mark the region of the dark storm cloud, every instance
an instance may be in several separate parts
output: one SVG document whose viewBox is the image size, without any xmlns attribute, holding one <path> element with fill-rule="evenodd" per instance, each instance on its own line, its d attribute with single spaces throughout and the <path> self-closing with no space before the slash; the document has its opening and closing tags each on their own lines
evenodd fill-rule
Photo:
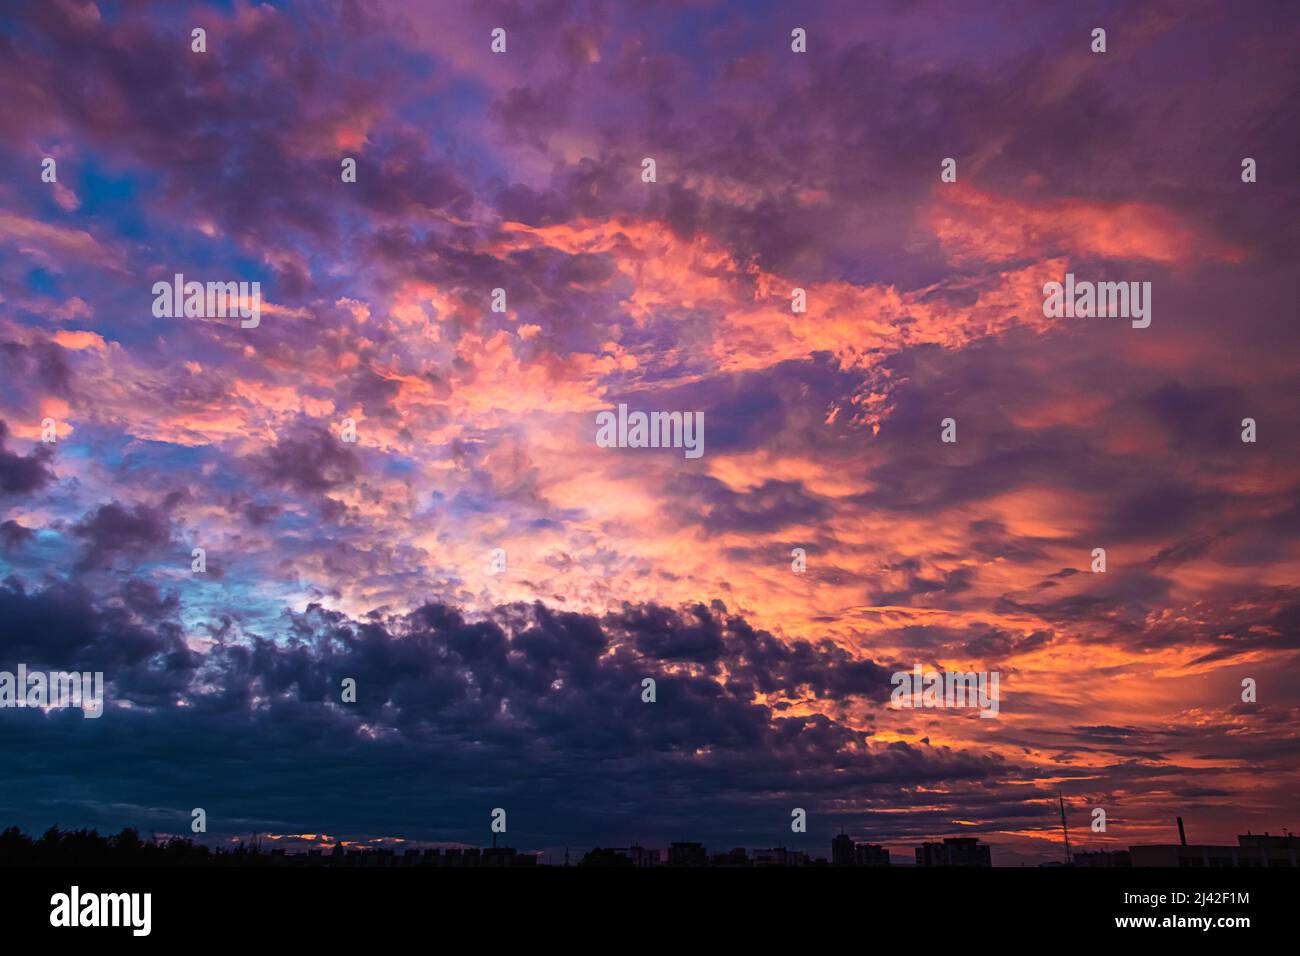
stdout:
<svg viewBox="0 0 1300 956">
<path fill-rule="evenodd" d="M 127 607 L 145 621 L 157 621 L 173 618 L 180 607 L 179 595 L 175 592 L 164 595 L 153 582 L 137 578 L 130 578 L 123 588 L 123 597 Z"/>
<path fill-rule="evenodd" d="M 319 494 L 354 482 L 362 470 L 360 459 L 352 447 L 324 426 L 314 423 L 303 423 L 296 430 L 279 436 L 274 446 L 250 459 L 250 468 L 253 474 L 269 485 L 310 494 Z"/>
<path fill-rule="evenodd" d="M 53 450 L 47 445 L 38 445 L 28 455 L 23 456 L 6 448 L 6 439 L 8 435 L 7 422 L 0 421 L 0 494 L 18 496 L 38 491 L 55 480 L 54 472 L 48 467 L 53 457 Z"/>
<path fill-rule="evenodd" d="M 872 589 L 869 593 L 869 602 L 879 605 L 910 605 L 916 596 L 940 594 L 955 595 L 967 590 L 974 575 L 971 568 L 959 568 L 934 577 L 927 577 L 921 572 L 919 562 L 909 559 L 888 570 L 902 573 L 905 579 L 904 587 L 897 589 Z"/>
<path fill-rule="evenodd" d="M 971 552 L 987 558 L 999 558 L 1008 562 L 1030 564 L 1043 559 L 1046 555 L 1045 542 L 1011 534 L 1002 520 L 980 519 L 969 523 L 967 533 Z"/>
<path fill-rule="evenodd" d="M 755 692 L 778 696 L 879 697 L 889 692 L 886 669 L 825 642 L 784 643 L 718 606 L 677 611 L 633 606 L 604 620 L 536 605 L 499 607 L 490 619 L 470 621 L 454 608 L 432 603 L 402 617 L 358 621 L 314 606 L 290 617 L 285 640 L 223 638 L 202 655 L 187 650 L 171 618 L 176 605 L 151 585 L 132 580 L 121 605 L 97 605 L 84 590 L 62 586 L 30 594 L 13 582 L 0 592 L 0 659 L 104 670 L 112 691 L 101 728 L 85 728 L 58 715 L 4 714 L 0 734 L 23 791 L 47 800 L 23 811 L 29 818 L 62 806 L 94 818 L 101 805 L 208 807 L 214 831 L 239 830 L 228 817 L 358 831 L 400 828 L 428 838 L 457 838 L 476 830 L 492 805 L 507 805 L 524 844 L 570 839 L 604 815 L 642 812 L 663 821 L 697 819 L 700 812 L 740 814 L 732 823 L 718 823 L 741 839 L 788 815 L 781 795 L 793 791 L 812 804 L 881 786 L 982 780 L 1015 771 L 993 758 L 901 744 L 868 748 L 870 736 L 824 716 L 792 717 L 751 701 Z M 55 746 L 95 783 L 93 791 L 67 791 L 23 756 L 29 749 Z M 163 762 L 168 772 L 146 778 L 129 769 L 143 759 Z M 342 679 L 357 680 L 357 704 L 339 703 Z M 657 679 L 657 703 L 641 702 L 642 678 Z M 167 811 L 140 812 L 155 826 L 167 825 Z"/>
<path fill-rule="evenodd" d="M 1039 650 L 1052 642 L 1055 636 L 1051 630 L 1037 630 L 1023 636 L 1014 634 L 998 629 L 992 629 L 986 633 L 967 641 L 964 647 L 966 654 L 973 658 L 985 660 L 999 660 L 1008 659 Z"/>
<path fill-rule="evenodd" d="M 58 584 L 31 593 L 13 578 L 0 587 L 0 660 L 7 666 L 21 661 L 33 668 L 103 671 L 107 682 L 119 682 L 131 699 L 144 703 L 156 703 L 161 688 L 182 689 L 188 684 L 197 660 L 184 645 L 179 628 L 162 613 L 167 608 L 148 604 L 149 595 L 157 595 L 148 584 L 137 590 L 128 586 L 128 604 L 98 603 L 87 589 L 73 584 Z M 145 602 L 144 616 L 135 608 Z"/>
<path fill-rule="evenodd" d="M 401 130 L 378 137 L 377 141 L 367 145 L 365 158 L 360 162 L 355 192 L 364 208 L 382 218 L 424 213 L 443 213 L 462 219 L 469 219 L 473 214 L 473 194 L 457 169 L 447 158 L 431 154 L 428 150 L 426 140 L 410 130 Z M 328 175 L 331 180 L 339 178 L 338 164 L 330 164 Z"/>
<path fill-rule="evenodd" d="M 93 19 L 68 15 L 58 4 L 22 3 L 20 40 L 5 35 L 8 68 L 0 77 L 0 88 L 17 108 L 11 120 L 25 131 L 56 116 L 75 126 L 98 148 L 153 168 L 163 179 L 167 203 L 200 209 L 231 234 L 258 240 L 269 230 L 294 230 L 324 238 L 333 233 L 333 215 L 323 203 L 307 201 L 299 189 L 316 189 L 339 178 L 337 161 L 328 169 L 293 145 L 311 144 L 321 151 L 332 148 L 331 132 L 350 117 L 379 109 L 387 66 L 374 49 L 363 53 L 371 34 L 349 34 L 350 43 L 326 56 L 313 45 L 301 46 L 296 30 L 303 26 L 292 13 L 257 10 L 247 17 L 204 23 L 209 31 L 209 52 L 197 57 L 189 50 L 190 19 L 170 19 L 156 8 L 128 7 L 117 16 Z M 326 78 L 339 58 L 354 55 L 369 59 L 368 69 L 354 72 L 346 84 Z M 304 109 L 304 98 L 327 83 L 332 87 L 330 98 L 312 98 L 312 108 Z M 429 188 L 431 178 L 414 181 L 412 189 Z"/>
<path fill-rule="evenodd" d="M 43 340 L 30 344 L 8 341 L 0 343 L 0 370 L 5 380 L 2 387 L 9 388 L 39 384 L 55 395 L 66 395 L 70 392 L 71 372 L 67 363 L 65 350 L 53 342 Z"/>
<path fill-rule="evenodd" d="M 227 509 L 242 516 L 251 527 L 261 527 L 272 521 L 281 513 L 281 509 L 278 505 L 256 501 L 245 493 L 238 493 L 231 496 L 226 505 Z"/>
<path fill-rule="evenodd" d="M 7 551 L 14 551 L 21 547 L 34 538 L 35 534 L 32 530 L 9 518 L 0 524 L 0 545 Z"/>
<path fill-rule="evenodd" d="M 666 608 L 652 607 L 626 611 L 618 623 L 634 638 L 637 649 L 647 656 L 661 660 L 681 660 L 705 663 L 716 661 L 723 654 L 724 646 L 720 623 L 702 606 L 697 606 L 692 613 L 693 620 L 679 621 L 678 616 Z"/>
<path fill-rule="evenodd" d="M 772 532 L 791 525 L 804 525 L 823 519 L 829 511 L 829 503 L 808 492 L 800 482 L 769 480 L 743 493 L 738 492 L 725 483 L 704 475 L 681 474 L 671 482 L 668 490 L 679 502 L 690 503 L 683 516 L 683 522 L 691 526 L 699 526 L 715 533 L 730 531 L 755 532 Z"/>
<path fill-rule="evenodd" d="M 142 503 L 129 508 L 115 501 L 100 507 L 85 516 L 73 527 L 72 533 L 84 542 L 84 551 L 76 567 L 82 571 L 108 567 L 118 560 L 137 561 L 169 547 L 172 541 L 171 521 L 169 510 L 175 499 L 170 497 L 157 507 Z"/>
<path fill-rule="evenodd" d="M 805 692 L 821 698 L 840 699 L 855 697 L 883 700 L 891 687 L 889 669 L 868 659 L 854 658 L 848 652 L 829 641 L 779 640 L 768 632 L 754 629 L 743 618 L 733 617 L 728 620 L 729 649 L 728 688 L 738 695 Z"/>
<path fill-rule="evenodd" d="M 1230 620 L 1209 628 L 1198 622 L 1195 631 L 1212 650 L 1194 660 L 1194 665 L 1231 660 L 1237 657 L 1269 650 L 1300 650 L 1300 588 L 1284 587 L 1263 591 L 1254 601 L 1242 602 L 1230 610 Z M 1157 627 L 1142 639 L 1157 646 L 1170 643 L 1180 636 L 1168 629 Z"/>
<path fill-rule="evenodd" d="M 354 404 L 359 404 L 367 417 L 396 419 L 397 415 L 390 404 L 399 391 L 399 387 L 397 383 L 380 375 L 369 368 L 362 368 L 352 375 L 344 387 L 344 391 L 339 404 L 343 407 L 350 407 Z"/>
<path fill-rule="evenodd" d="M 1151 607 L 1166 606 L 1173 588 L 1172 580 L 1138 569 L 1126 569 L 1122 574 L 1086 575 L 1089 580 L 1086 592 L 1061 595 L 1055 590 L 1046 590 L 1033 595 L 1033 600 L 1026 600 L 1017 595 L 1003 595 L 995 604 L 1000 611 L 1032 615 L 1057 628 L 1065 629 L 1090 624 L 1111 632 L 1110 639 L 1125 642 L 1134 640 L 1136 635 L 1146 629 L 1146 617 Z"/>
</svg>

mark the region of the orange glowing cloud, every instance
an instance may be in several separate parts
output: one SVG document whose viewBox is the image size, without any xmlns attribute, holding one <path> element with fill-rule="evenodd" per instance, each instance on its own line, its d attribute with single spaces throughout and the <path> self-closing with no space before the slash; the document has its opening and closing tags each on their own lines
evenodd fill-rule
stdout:
<svg viewBox="0 0 1300 956">
<path fill-rule="evenodd" d="M 1157 205 L 1135 201 L 1111 202 L 1075 199 L 1059 199 L 1035 202 L 984 191 L 960 182 L 937 188 L 929 213 L 929 223 L 946 255 L 956 263 L 997 262 L 1051 255 L 1058 251 L 1077 257 L 1152 261 L 1171 264 L 1205 260 L 1239 262 L 1245 253 L 1198 230 L 1180 215 Z"/>
</svg>

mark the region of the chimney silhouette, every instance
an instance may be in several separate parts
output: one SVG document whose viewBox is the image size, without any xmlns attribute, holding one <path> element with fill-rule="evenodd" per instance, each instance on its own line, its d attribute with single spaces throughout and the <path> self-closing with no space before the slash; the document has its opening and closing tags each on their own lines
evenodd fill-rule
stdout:
<svg viewBox="0 0 1300 956">
<path fill-rule="evenodd" d="M 1183 821 L 1181 817 L 1176 817 L 1177 821 L 1180 840 L 1180 845 L 1185 846 L 1187 845 L 1185 834 Z"/>
</svg>

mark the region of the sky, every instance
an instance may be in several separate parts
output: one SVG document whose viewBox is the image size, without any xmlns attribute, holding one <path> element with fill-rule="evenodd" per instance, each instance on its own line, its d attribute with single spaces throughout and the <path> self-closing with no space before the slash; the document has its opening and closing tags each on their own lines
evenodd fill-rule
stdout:
<svg viewBox="0 0 1300 956">
<path fill-rule="evenodd" d="M 921 840 L 978 835 L 1007 866 L 1060 858 L 1059 793 L 1077 848 L 1175 841 L 1178 815 L 1196 844 L 1300 825 L 1300 483 L 1296 249 L 1300 247 L 1300 16 L 1292 3 L 646 2 L 148 3 L 16 0 L 0 13 L 0 669 L 103 671 L 106 713 L 0 708 L 0 823 L 190 834 L 192 808 L 204 808 L 212 844 L 260 833 L 285 845 L 489 843 L 492 810 L 507 810 L 507 843 L 530 851 L 698 840 L 712 848 L 785 846 L 823 856 L 840 830 L 908 857 Z M 999 714 L 891 706 L 892 674 L 914 668 L 999 674 Z M 703 452 L 599 445 L 596 415 L 618 407 L 703 414 Z M 1043 285 L 1081 280 L 1150 283 L 1150 327 L 1119 317 L 1048 317 Z M 186 280 L 260 283 L 260 325 L 220 316 L 157 317 L 153 285 Z"/>
</svg>

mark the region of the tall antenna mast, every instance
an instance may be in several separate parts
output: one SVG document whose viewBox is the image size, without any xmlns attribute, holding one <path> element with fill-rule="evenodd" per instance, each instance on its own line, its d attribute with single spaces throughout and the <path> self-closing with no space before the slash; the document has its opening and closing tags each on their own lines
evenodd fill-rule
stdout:
<svg viewBox="0 0 1300 956">
<path fill-rule="evenodd" d="M 1058 790 L 1058 797 L 1060 805 L 1061 822 L 1064 836 L 1064 848 L 1066 865 L 1072 864 L 1072 857 L 1063 799 L 1063 795 Z"/>
</svg>

